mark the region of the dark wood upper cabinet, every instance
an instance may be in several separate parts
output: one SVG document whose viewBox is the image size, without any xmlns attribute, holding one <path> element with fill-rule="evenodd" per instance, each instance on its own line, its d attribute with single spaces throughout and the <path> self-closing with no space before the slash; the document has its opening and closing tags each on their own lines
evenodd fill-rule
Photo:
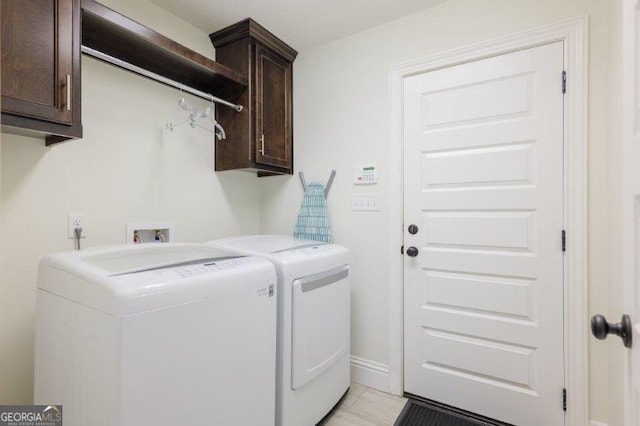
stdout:
<svg viewBox="0 0 640 426">
<path fill-rule="evenodd" d="M 227 139 L 216 142 L 216 152 L 215 165 L 217 171 L 236 169 L 247 169 L 276 174 L 293 174 L 292 78 L 292 65 L 297 55 L 296 51 L 251 19 L 248 19 L 209 35 L 216 50 L 216 61 L 248 77 L 248 88 L 237 102 L 246 107 L 240 112 L 222 107 L 216 108 L 217 119 L 226 129 Z"/>
<path fill-rule="evenodd" d="M 81 120 L 80 71 L 80 0 L 1 0 L 1 23 L 2 85 L 2 128 L 9 131 L 13 128 L 29 129 L 45 135 L 48 144 L 82 136 Z"/>
<path fill-rule="evenodd" d="M 209 94 L 233 101 L 246 91 L 248 80 L 245 72 L 239 73 L 197 53 L 93 0 L 0 0 L 1 9 L 2 97 L 2 130 L 23 133 L 25 128 L 47 135 L 46 140 L 48 144 L 82 136 L 81 120 L 80 71 L 81 44 L 96 51 Z"/>
</svg>

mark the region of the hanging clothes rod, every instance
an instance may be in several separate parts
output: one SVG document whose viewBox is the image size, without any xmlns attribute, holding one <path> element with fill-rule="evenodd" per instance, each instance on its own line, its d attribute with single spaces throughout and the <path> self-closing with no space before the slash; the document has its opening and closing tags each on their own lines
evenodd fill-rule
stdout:
<svg viewBox="0 0 640 426">
<path fill-rule="evenodd" d="M 201 91 L 190 87 L 165 77 L 119 59 L 93 49 L 83 45 L 81 48 L 82 52 L 88 55 L 141 75 L 164 84 L 171 86 L 212 102 L 230 107 L 239 112 L 243 110 L 243 106 L 239 104 L 235 104 L 207 93 Z"/>
</svg>

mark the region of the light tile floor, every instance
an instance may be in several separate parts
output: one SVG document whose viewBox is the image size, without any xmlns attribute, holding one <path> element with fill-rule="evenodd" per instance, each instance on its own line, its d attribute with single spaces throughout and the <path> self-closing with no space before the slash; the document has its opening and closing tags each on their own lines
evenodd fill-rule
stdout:
<svg viewBox="0 0 640 426">
<path fill-rule="evenodd" d="M 321 424 L 325 426 L 392 426 L 406 403 L 408 399 L 387 394 L 358 384 L 352 383 L 349 391 L 332 415 Z"/>
</svg>

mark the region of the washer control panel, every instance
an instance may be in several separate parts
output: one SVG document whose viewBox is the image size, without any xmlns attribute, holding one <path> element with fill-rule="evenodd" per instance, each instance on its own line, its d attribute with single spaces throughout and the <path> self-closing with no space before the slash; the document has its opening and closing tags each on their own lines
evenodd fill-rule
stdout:
<svg viewBox="0 0 640 426">
<path fill-rule="evenodd" d="M 245 257 L 241 258 L 237 258 L 218 261 L 206 262 L 206 263 L 177 267 L 171 270 L 172 272 L 184 278 L 189 277 L 207 274 L 212 272 L 233 269 L 241 265 L 249 263 L 251 259 Z"/>
<path fill-rule="evenodd" d="M 163 281 L 189 278 L 234 269 L 244 265 L 256 262 L 260 262 L 262 260 L 251 257 L 240 257 L 236 258 L 231 258 L 216 260 L 204 260 L 201 262 L 185 265 L 168 266 L 165 268 L 152 269 L 144 271 L 120 275 L 113 278 L 121 282 L 126 282 Z"/>
</svg>

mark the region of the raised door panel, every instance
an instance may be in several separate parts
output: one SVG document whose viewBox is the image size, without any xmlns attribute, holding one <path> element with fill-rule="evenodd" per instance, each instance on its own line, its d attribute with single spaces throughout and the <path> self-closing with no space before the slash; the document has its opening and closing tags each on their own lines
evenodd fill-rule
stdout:
<svg viewBox="0 0 640 426">
<path fill-rule="evenodd" d="M 72 95 L 73 41 L 73 0 L 1 0 L 2 60 L 2 112 L 6 113 L 35 118 L 62 124 L 72 124 L 73 116 L 70 99 Z"/>
<path fill-rule="evenodd" d="M 292 144 L 291 107 L 291 64 L 267 50 L 257 46 L 256 51 L 256 140 L 255 156 L 257 163 L 291 170 Z"/>
</svg>

